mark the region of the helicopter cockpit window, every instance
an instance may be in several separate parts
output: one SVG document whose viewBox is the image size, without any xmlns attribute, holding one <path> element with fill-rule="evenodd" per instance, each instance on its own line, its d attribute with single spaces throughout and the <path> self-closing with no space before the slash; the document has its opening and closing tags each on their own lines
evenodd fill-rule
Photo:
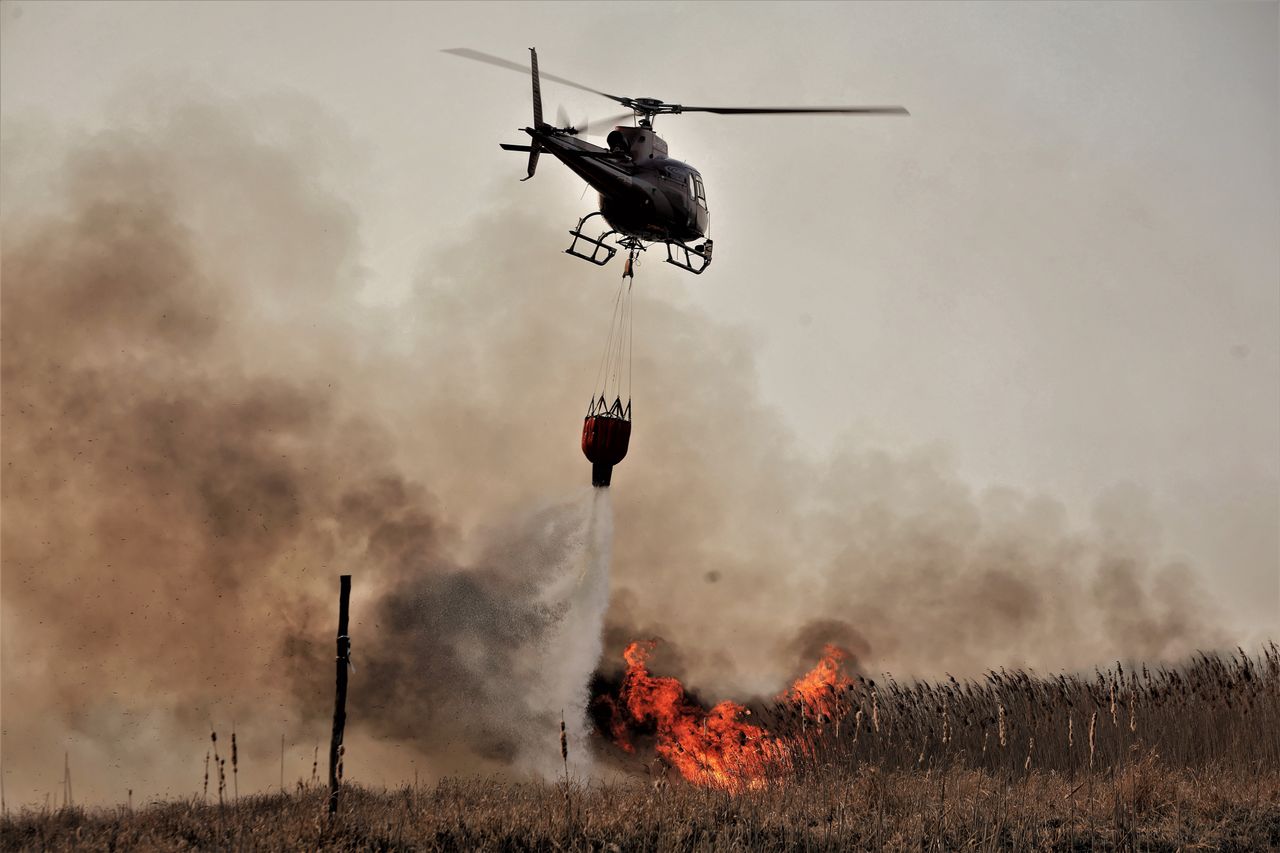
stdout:
<svg viewBox="0 0 1280 853">
<path fill-rule="evenodd" d="M 690 174 L 691 191 L 699 206 L 705 209 L 707 207 L 704 188 L 700 177 L 696 174 Z"/>
</svg>

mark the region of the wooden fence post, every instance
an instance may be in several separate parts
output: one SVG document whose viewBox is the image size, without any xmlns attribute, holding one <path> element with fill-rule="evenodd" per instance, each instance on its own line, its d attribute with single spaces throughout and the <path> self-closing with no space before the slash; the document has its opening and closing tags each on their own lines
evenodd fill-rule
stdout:
<svg viewBox="0 0 1280 853">
<path fill-rule="evenodd" d="M 348 633 L 351 575 L 341 575 L 340 582 L 339 621 L 337 630 L 336 685 L 336 693 L 332 735 L 330 747 L 329 776 L 329 812 L 331 816 L 337 812 L 339 785 L 338 768 L 341 757 L 346 714 L 345 710 L 351 642 Z"/>
</svg>

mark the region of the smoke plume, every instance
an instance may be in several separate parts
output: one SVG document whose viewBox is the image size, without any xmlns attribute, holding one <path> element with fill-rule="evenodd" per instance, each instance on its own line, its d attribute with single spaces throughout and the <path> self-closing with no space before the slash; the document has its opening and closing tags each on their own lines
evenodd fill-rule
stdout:
<svg viewBox="0 0 1280 853">
<path fill-rule="evenodd" d="M 684 281 L 650 258 L 636 279 L 635 436 L 609 496 L 584 492 L 589 470 L 575 445 L 612 297 L 611 275 L 559 255 L 564 223 L 529 200 L 489 202 L 452 247 L 427 259 L 405 297 L 364 293 L 357 217 L 327 184 L 334 155 L 305 120 L 263 129 L 262 110 L 188 103 L 121 121 L 121 129 L 79 140 L 50 173 L 27 161 L 30 139 L 6 148 L 3 273 L 3 621 L 4 770 L 8 797 L 35 801 L 56 786 L 68 748 L 82 798 L 118 801 L 127 787 L 151 796 L 196 791 L 209 727 L 238 730 L 247 789 L 278 784 L 280 735 L 286 739 L 284 785 L 307 778 L 331 708 L 335 576 L 355 574 L 348 775 L 370 782 L 494 770 L 547 772 L 558 760 L 558 716 L 571 720 L 571 755 L 586 772 L 585 679 L 599 660 L 603 611 L 606 668 L 631 638 L 662 637 L 653 665 L 717 696 L 776 693 L 826 641 L 844 642 L 865 667 L 912 675 L 973 672 L 997 664 L 1069 669 L 1116 657 L 1168 658 L 1222 640 L 1180 565 L 1165 563 L 1140 493 L 1114 492 L 1101 501 L 1092 526 L 1081 530 L 1051 498 L 969 490 L 935 450 L 899 458 L 855 445 L 813 460 L 756 392 L 750 338 L 666 297 Z"/>
</svg>

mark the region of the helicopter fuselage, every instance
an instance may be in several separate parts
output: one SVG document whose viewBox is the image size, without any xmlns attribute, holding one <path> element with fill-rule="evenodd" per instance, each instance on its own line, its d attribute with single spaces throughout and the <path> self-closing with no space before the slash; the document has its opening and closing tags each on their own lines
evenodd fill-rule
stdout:
<svg viewBox="0 0 1280 853">
<path fill-rule="evenodd" d="M 640 98 L 612 94 L 548 73 L 545 79 L 612 100 L 631 111 L 599 123 L 603 126 L 632 117 L 636 126 L 617 125 L 608 136 L 606 149 L 577 138 L 580 132 L 589 132 L 592 122 L 578 127 L 568 126 L 567 116 L 560 120 L 566 126 L 556 127 L 544 121 L 537 53 L 531 46 L 529 67 L 468 48 L 450 48 L 446 53 L 531 75 L 533 126 L 524 128 L 531 140 L 530 146 L 499 143 L 503 149 L 528 153 L 526 181 L 534 176 L 540 155 L 546 150 L 599 192 L 599 210 L 582 217 L 570 233 L 574 240 L 564 252 L 603 267 L 621 247 L 629 252 L 624 278 L 631 275 L 637 253 L 646 250 L 645 243 L 665 243 L 667 262 L 699 276 L 711 262 L 713 246 L 709 233 L 709 214 L 701 175 L 691 165 L 669 158 L 666 143 L 652 131 L 655 117 L 695 112 L 728 115 L 909 115 L 902 106 L 688 106 L 645 96 Z M 584 232 L 584 224 L 599 214 L 613 229 L 597 236 Z M 617 248 L 606 243 L 607 239 L 620 235 Z"/>
<path fill-rule="evenodd" d="M 672 242 L 686 244 L 705 238 L 709 228 L 709 214 L 701 174 L 689 164 L 667 157 L 667 144 L 648 127 L 617 127 L 608 135 L 606 148 L 595 145 L 562 130 L 545 125 L 538 128 L 525 128 L 535 146 L 557 158 L 598 192 L 600 212 L 612 228 L 622 234 L 649 242 Z"/>
</svg>

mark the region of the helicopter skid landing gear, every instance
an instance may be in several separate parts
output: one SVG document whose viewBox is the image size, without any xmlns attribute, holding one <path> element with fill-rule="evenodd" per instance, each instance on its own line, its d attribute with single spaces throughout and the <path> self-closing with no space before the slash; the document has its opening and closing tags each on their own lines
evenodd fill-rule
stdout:
<svg viewBox="0 0 1280 853">
<path fill-rule="evenodd" d="M 569 232 L 574 238 L 569 248 L 565 250 L 566 253 L 599 266 L 607 264 L 616 254 L 617 249 L 604 243 L 605 239 L 616 232 L 610 230 L 605 232 L 596 238 L 586 234 L 582 230 L 587 221 L 593 217 L 603 215 L 597 211 L 582 217 L 575 228 Z M 585 249 L 578 249 L 579 240 L 592 247 L 588 253 Z M 605 253 L 601 258 L 601 252 Z"/>
<path fill-rule="evenodd" d="M 685 244 L 678 242 L 666 242 L 668 255 L 666 262 L 699 276 L 710 265 L 712 258 L 712 240 L 708 239 L 704 243 L 692 248 Z"/>
</svg>

